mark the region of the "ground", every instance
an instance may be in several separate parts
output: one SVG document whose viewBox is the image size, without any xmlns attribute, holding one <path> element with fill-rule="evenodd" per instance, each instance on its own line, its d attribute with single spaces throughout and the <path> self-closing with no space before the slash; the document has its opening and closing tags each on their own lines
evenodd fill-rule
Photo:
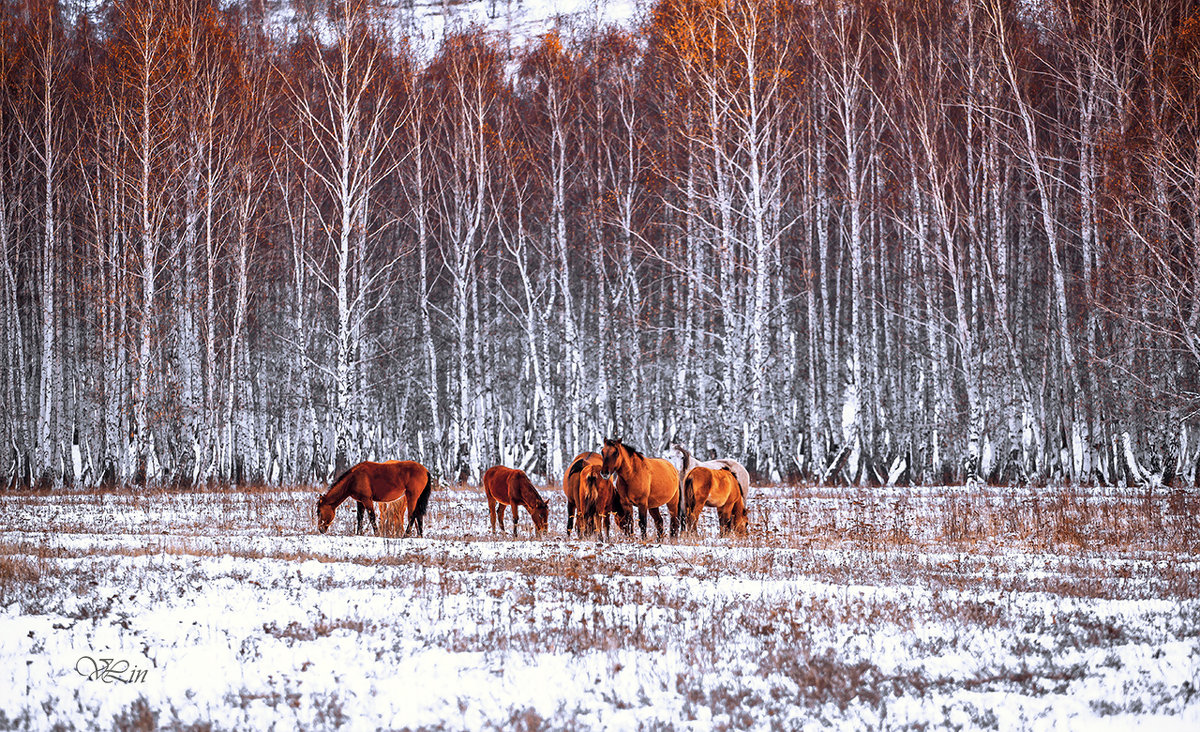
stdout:
<svg viewBox="0 0 1200 732">
<path fill-rule="evenodd" d="M 314 532 L 314 490 L 0 493 L 0 728 L 367 729 L 681 728 L 685 729 L 950 728 L 1200 729 L 1200 503 L 1194 491 L 1039 488 L 868 488 L 754 487 L 750 496 L 752 534 L 745 539 L 718 538 L 710 508 L 695 539 L 644 543 L 623 538 L 607 545 L 564 537 L 565 502 L 551 487 L 551 530 L 536 540 L 523 513 L 518 537 L 489 534 L 486 501 L 476 488 L 435 491 L 423 539 L 353 536 L 353 506 L 343 505 L 328 536 Z"/>
</svg>

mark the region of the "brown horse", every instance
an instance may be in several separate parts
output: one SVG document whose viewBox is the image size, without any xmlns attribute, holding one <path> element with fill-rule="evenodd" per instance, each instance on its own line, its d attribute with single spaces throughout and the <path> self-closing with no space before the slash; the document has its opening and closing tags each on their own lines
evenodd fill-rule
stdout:
<svg viewBox="0 0 1200 732">
<path fill-rule="evenodd" d="M 670 516 L 670 533 L 672 537 L 678 533 L 681 517 L 681 494 L 677 469 L 667 459 L 647 458 L 635 449 L 623 444 L 619 439 L 606 439 L 601 452 L 603 473 L 610 476 L 616 475 L 615 487 L 624 506 L 637 506 L 642 538 L 647 537 L 647 513 L 652 511 L 658 536 L 661 540 L 663 532 L 663 523 L 659 507 L 667 505 Z"/>
<path fill-rule="evenodd" d="M 429 472 L 422 464 L 412 461 L 390 461 L 386 462 L 362 462 L 349 469 L 333 482 L 329 490 L 318 498 L 318 530 L 325 534 L 334 518 L 336 508 L 349 497 L 358 502 L 356 533 L 361 534 L 363 530 L 363 516 L 366 511 L 377 536 L 380 531 L 376 522 L 375 502 L 388 502 L 404 498 L 408 508 L 408 520 L 405 535 L 416 525 L 418 535 L 423 535 L 423 519 L 427 510 L 433 482 Z"/>
<path fill-rule="evenodd" d="M 579 474 L 578 502 L 579 512 L 578 519 L 580 533 L 597 534 L 597 538 L 611 539 L 611 514 L 615 513 L 618 517 L 618 527 L 628 532 L 627 514 L 611 480 L 604 477 L 599 464 L 588 464 L 583 467 Z"/>
<path fill-rule="evenodd" d="M 488 500 L 491 530 L 495 532 L 498 513 L 501 531 L 504 531 L 504 512 L 506 506 L 512 506 L 514 536 L 517 536 L 518 508 L 523 505 L 529 512 L 538 533 L 546 531 L 548 520 L 548 505 L 540 496 L 527 476 L 523 471 L 502 466 L 494 466 L 486 471 L 483 476 L 483 486 Z"/>
<path fill-rule="evenodd" d="M 580 513 L 582 484 L 580 479 L 585 466 L 600 467 L 602 462 L 601 454 L 594 452 L 583 452 L 576 456 L 571 462 L 563 482 L 563 491 L 567 499 L 567 536 L 574 527 L 577 534 L 581 539 L 586 527 L 582 520 L 592 517 Z M 608 511 L 617 515 L 618 528 L 627 535 L 632 535 L 632 515 L 621 501 L 619 491 L 614 487 Z M 608 483 L 619 482 L 619 478 Z"/>
<path fill-rule="evenodd" d="M 602 463 L 600 454 L 595 452 L 582 452 L 573 458 L 563 479 L 563 491 L 567 501 L 567 514 L 566 533 L 569 538 L 572 528 L 575 528 L 578 535 L 582 536 L 582 527 L 576 524 L 576 514 L 579 503 L 580 473 L 586 465 L 594 465 L 598 466 Z"/>
<path fill-rule="evenodd" d="M 701 510 L 706 506 L 717 507 L 720 531 L 723 536 L 731 531 L 744 536 L 747 532 L 747 522 L 744 496 L 740 482 L 734 472 L 727 468 L 715 469 L 703 466 L 695 466 L 688 474 L 684 484 L 685 505 L 689 508 L 684 526 L 691 531 L 696 531 Z"/>
</svg>

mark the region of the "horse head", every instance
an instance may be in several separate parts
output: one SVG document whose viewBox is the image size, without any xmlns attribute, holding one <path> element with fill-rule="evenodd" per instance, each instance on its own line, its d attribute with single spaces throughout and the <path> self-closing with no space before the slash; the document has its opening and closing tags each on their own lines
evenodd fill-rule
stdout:
<svg viewBox="0 0 1200 732">
<path fill-rule="evenodd" d="M 333 520 L 335 513 L 334 505 L 326 500 L 328 494 L 321 494 L 317 500 L 317 512 L 318 516 L 317 525 L 318 531 L 323 534 L 326 533 Z"/>
<path fill-rule="evenodd" d="M 533 509 L 531 513 L 535 526 L 535 530 L 539 533 L 545 532 L 548 527 L 548 503 L 538 495 L 535 500 Z M 514 505 L 514 516 L 516 509 Z"/>
<path fill-rule="evenodd" d="M 601 471 L 604 477 L 611 480 L 612 476 L 617 473 L 626 459 L 626 451 L 632 450 L 618 438 L 606 438 L 601 451 Z"/>
</svg>

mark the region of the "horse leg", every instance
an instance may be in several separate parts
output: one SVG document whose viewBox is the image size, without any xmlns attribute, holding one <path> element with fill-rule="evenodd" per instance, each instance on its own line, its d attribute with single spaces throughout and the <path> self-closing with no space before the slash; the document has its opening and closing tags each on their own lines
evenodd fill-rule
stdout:
<svg viewBox="0 0 1200 732">
<path fill-rule="evenodd" d="M 619 529 L 628 536 L 633 536 L 633 509 L 632 505 L 627 507 L 618 501 L 614 504 L 617 515 L 617 525 Z"/>
<path fill-rule="evenodd" d="M 376 536 L 379 536 L 379 529 L 376 518 L 376 510 L 373 502 L 364 503 L 368 518 Z"/>
<path fill-rule="evenodd" d="M 490 528 L 491 532 L 495 534 L 496 528 L 496 501 L 494 497 L 489 494 L 488 499 L 489 508 Z"/>
<path fill-rule="evenodd" d="M 657 507 L 650 510 L 650 513 L 654 521 L 656 530 L 656 536 L 659 541 L 663 538 L 664 532 L 664 528 L 663 519 L 661 513 L 661 508 Z"/>
<path fill-rule="evenodd" d="M 575 515 L 575 503 L 568 499 L 567 506 L 567 512 L 566 533 L 569 539 L 569 537 L 573 527 Z"/>
<path fill-rule="evenodd" d="M 694 502 L 687 523 L 692 533 L 698 533 L 698 524 L 702 511 L 706 504 L 710 493 L 710 489 L 706 481 L 701 481 L 702 485 L 698 486 L 693 482 L 694 496 Z"/>
<path fill-rule="evenodd" d="M 360 500 L 357 504 L 357 514 L 356 535 L 361 535 L 363 532 L 363 522 L 365 507 L 363 503 Z"/>
<path fill-rule="evenodd" d="M 501 534 L 505 531 L 505 526 L 504 517 L 506 505 L 502 503 L 498 503 L 497 510 Z"/>
<path fill-rule="evenodd" d="M 519 504 L 515 502 L 512 505 L 513 534 L 514 538 L 517 536 L 517 528 L 519 513 Z"/>
<path fill-rule="evenodd" d="M 647 540 L 647 514 L 648 510 L 645 506 L 638 505 L 638 518 L 642 541 Z"/>
</svg>

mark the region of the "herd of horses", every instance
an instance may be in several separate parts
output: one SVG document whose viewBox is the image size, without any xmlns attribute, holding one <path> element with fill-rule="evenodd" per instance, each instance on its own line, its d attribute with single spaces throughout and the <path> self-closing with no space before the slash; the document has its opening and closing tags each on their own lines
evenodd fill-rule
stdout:
<svg viewBox="0 0 1200 732">
<path fill-rule="evenodd" d="M 567 503 L 566 533 L 610 540 L 612 519 L 626 535 L 633 535 L 633 516 L 636 509 L 642 539 L 647 539 L 647 516 L 653 518 L 659 540 L 664 536 L 661 508 L 668 509 L 672 538 L 682 531 L 695 532 L 704 506 L 716 508 L 720 533 L 744 535 L 748 532 L 746 497 L 750 478 L 744 466 L 729 458 L 698 462 L 682 445 L 673 446 L 682 458 L 682 471 L 667 459 L 645 457 L 636 449 L 615 438 L 605 440 L 600 452 L 583 452 L 571 460 L 562 484 Z M 378 535 L 376 504 L 405 507 L 407 511 L 406 536 L 415 528 L 418 535 L 423 535 L 423 523 L 434 481 L 428 469 L 415 461 L 361 462 L 340 475 L 317 501 L 317 529 L 326 533 L 340 504 L 351 498 L 357 502 L 357 533 L 362 534 L 364 514 Z M 549 507 L 522 470 L 497 465 L 483 473 L 483 488 L 488 501 L 491 531 L 505 531 L 504 510 L 512 506 L 513 535 L 517 535 L 518 509 L 522 507 L 529 513 L 538 535 L 548 529 Z"/>
</svg>

